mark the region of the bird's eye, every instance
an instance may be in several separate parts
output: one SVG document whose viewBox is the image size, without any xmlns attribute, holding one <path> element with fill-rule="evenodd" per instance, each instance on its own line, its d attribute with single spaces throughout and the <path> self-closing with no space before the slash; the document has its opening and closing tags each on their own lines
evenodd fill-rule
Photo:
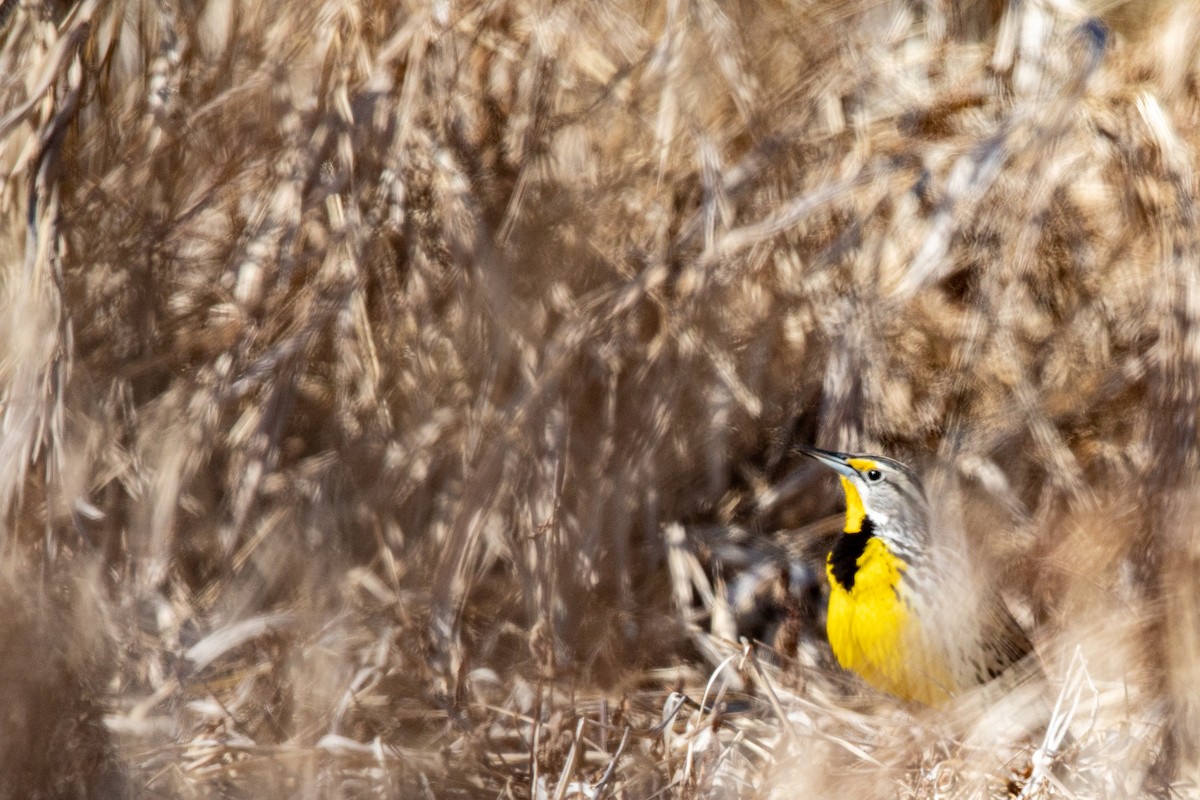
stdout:
<svg viewBox="0 0 1200 800">
<path fill-rule="evenodd" d="M 883 476 L 880 470 L 876 469 L 869 469 L 866 474 L 867 479 L 872 482 L 877 482 L 881 480 Z"/>
</svg>

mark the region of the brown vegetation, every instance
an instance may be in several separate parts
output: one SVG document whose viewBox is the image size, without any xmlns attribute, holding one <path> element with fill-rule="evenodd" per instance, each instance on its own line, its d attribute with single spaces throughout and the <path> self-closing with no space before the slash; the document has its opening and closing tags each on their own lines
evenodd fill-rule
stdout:
<svg viewBox="0 0 1200 800">
<path fill-rule="evenodd" d="M 0 795 L 15 797 L 625 797 L 1112 796 L 1195 791 L 1200 775 L 1200 539 L 1196 534 L 1200 325 L 1195 146 L 1200 138 L 1200 9 L 1190 4 L 837 0 L 759 3 L 673 2 L 162 2 L 5 2 L 0 24 L 0 500 L 5 620 L 0 626 Z M 791 441 L 886 452 L 924 467 L 963 521 L 974 551 L 1033 630 L 1049 681 L 923 713 L 872 695 L 833 667 L 820 634 L 819 561 L 837 499 L 830 481 L 789 454 Z"/>
</svg>

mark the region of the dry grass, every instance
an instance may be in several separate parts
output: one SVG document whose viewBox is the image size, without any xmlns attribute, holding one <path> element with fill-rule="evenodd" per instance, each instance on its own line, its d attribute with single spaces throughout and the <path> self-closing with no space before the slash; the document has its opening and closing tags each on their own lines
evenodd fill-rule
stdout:
<svg viewBox="0 0 1200 800">
<path fill-rule="evenodd" d="M 0 14 L 0 391 L 0 535 L 5 556 L 0 633 L 0 767 L 3 797 L 1005 797 L 1190 795 L 1200 782 L 1200 563 L 1197 413 L 1200 396 L 1200 281 L 1195 172 L 1200 114 L 1200 7 L 1187 3 L 955 2 L 534 2 L 170 2 L 9 0 Z M 932 712 L 896 707 L 835 670 L 821 636 L 819 561 L 837 503 L 830 480 L 789 455 L 791 441 L 890 452 L 941 478 L 975 550 L 1031 627 L 1048 677 Z"/>
</svg>

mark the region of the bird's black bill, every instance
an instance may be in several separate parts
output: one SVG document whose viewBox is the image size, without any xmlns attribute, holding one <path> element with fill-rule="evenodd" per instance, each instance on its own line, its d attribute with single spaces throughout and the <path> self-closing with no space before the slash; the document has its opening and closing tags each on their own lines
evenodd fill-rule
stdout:
<svg viewBox="0 0 1200 800">
<path fill-rule="evenodd" d="M 795 449 L 843 475 L 849 477 L 855 475 L 856 471 L 848 462 L 852 455 L 801 445 L 796 445 Z"/>
</svg>

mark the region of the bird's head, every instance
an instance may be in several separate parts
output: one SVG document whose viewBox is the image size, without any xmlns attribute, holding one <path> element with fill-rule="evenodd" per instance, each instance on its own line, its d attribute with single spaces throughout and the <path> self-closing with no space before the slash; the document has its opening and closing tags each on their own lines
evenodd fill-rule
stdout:
<svg viewBox="0 0 1200 800">
<path fill-rule="evenodd" d="M 914 535 L 922 535 L 927 527 L 928 504 L 921 481 L 908 467 L 892 459 L 874 455 L 841 453 L 800 446 L 800 451 L 838 473 L 846 501 L 846 533 L 862 532 L 865 520 L 869 520 L 876 535 L 883 535 L 887 532 L 910 532 Z"/>
</svg>

